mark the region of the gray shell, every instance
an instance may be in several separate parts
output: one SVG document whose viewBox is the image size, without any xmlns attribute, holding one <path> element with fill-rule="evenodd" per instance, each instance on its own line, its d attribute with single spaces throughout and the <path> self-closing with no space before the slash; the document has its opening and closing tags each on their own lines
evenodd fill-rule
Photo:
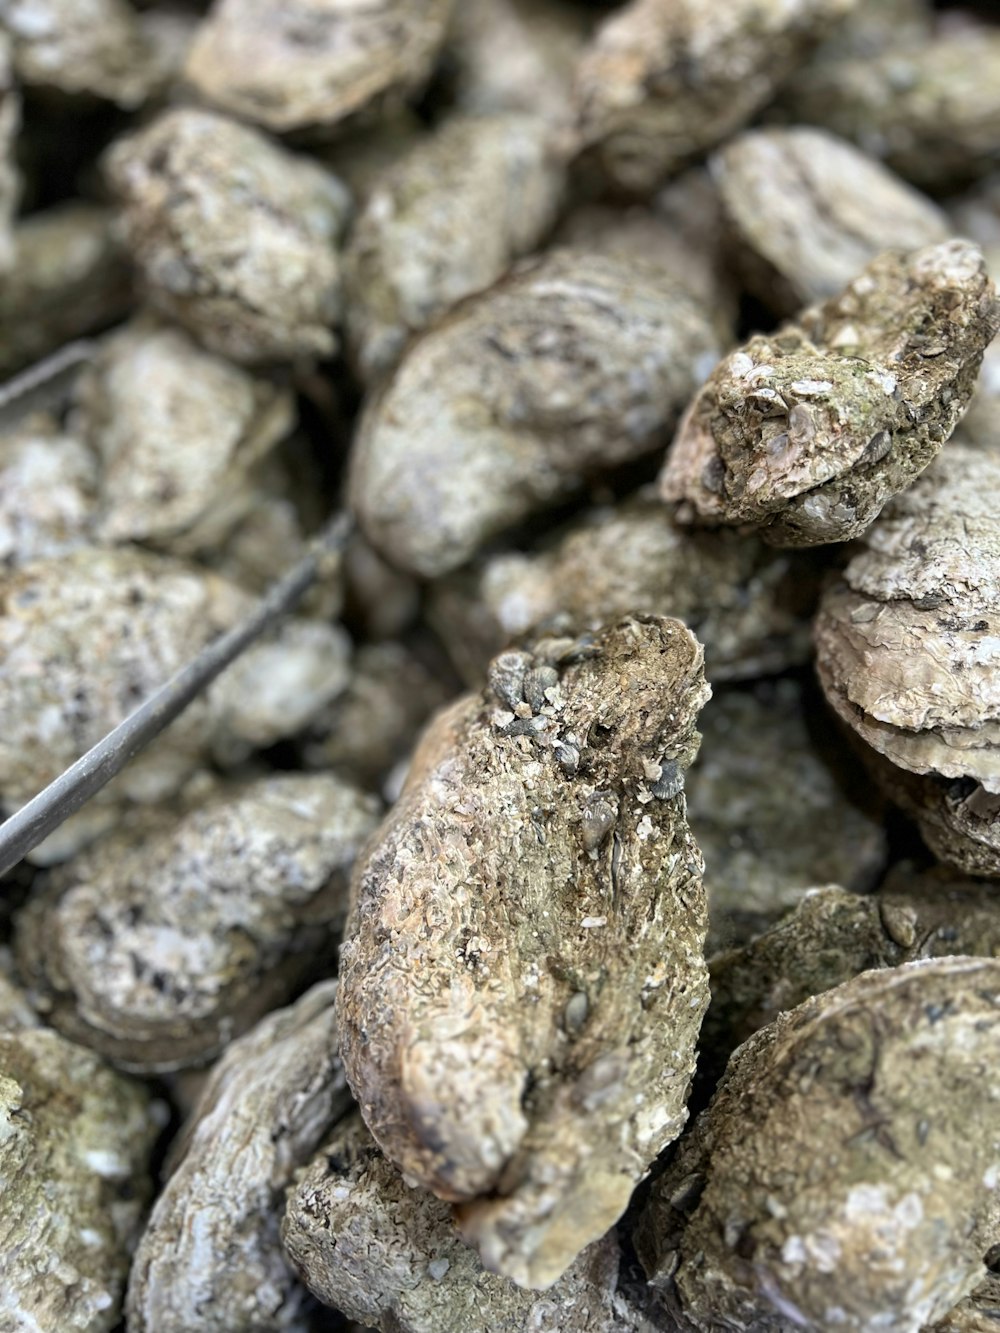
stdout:
<svg viewBox="0 0 1000 1333">
<path fill-rule="evenodd" d="M 806 303 L 832 298 L 882 251 L 891 248 L 908 250 L 945 240 L 951 232 L 948 219 L 938 207 L 875 160 L 846 141 L 815 127 L 753 129 L 731 140 L 713 156 L 711 164 L 739 254 L 741 268 L 751 289 L 772 308 L 789 315 Z"/>
<path fill-rule="evenodd" d="M 447 1205 L 421 1189 L 410 1187 L 379 1151 L 358 1114 L 342 1122 L 290 1192 L 282 1229 L 283 1244 L 310 1289 L 322 1300 L 369 1327 L 389 1333 L 595 1333 L 639 1333 L 636 1317 L 616 1291 L 619 1263 L 619 1244 L 612 1233 L 590 1245 L 556 1284 L 543 1294 L 522 1290 L 508 1279 L 487 1273 L 455 1229 Z"/>
<path fill-rule="evenodd" d="M 128 271 L 121 246 L 113 233 L 111 210 L 87 203 L 72 201 L 30 215 L 14 227 L 14 265 L 0 283 L 0 373 L 6 375 L 59 348 L 62 344 L 122 315 L 129 304 Z"/>
<path fill-rule="evenodd" d="M 12 266 L 15 255 L 13 225 L 20 193 L 20 178 L 16 158 L 17 137 L 21 122 L 21 110 L 20 99 L 14 83 L 11 56 L 11 42 L 0 28 L 0 274 L 6 275 Z"/>
<path fill-rule="evenodd" d="M 95 361 L 75 385 L 72 425 L 90 444 L 101 463 L 98 538 L 104 544 L 133 541 L 152 545 L 181 556 L 220 546 L 253 506 L 250 472 L 293 427 L 295 413 L 292 392 L 208 353 L 183 331 L 149 319 L 138 318 L 104 342 Z"/>
<path fill-rule="evenodd" d="M 717 340 L 708 312 L 656 264 L 566 249 L 531 263 L 488 292 L 470 300 L 411 345 L 389 384 L 367 409 L 354 445 L 350 486 L 353 507 L 369 540 L 395 565 L 428 577 L 442 574 L 468 561 L 489 538 L 580 490 L 586 476 L 606 471 L 658 448 L 716 353 Z"/>
<path fill-rule="evenodd" d="M 1000 162 L 1000 34 L 993 25 L 968 24 L 950 33 L 932 29 L 924 38 L 898 30 L 893 40 L 880 42 L 870 53 L 818 61 L 802 70 L 784 99 L 787 112 L 794 121 L 820 125 L 852 141 L 918 186 L 940 194 L 996 170 Z"/>
<path fill-rule="evenodd" d="M 358 849 L 378 821 L 379 802 L 330 775 L 279 774 L 244 785 L 192 793 L 180 814 L 161 809 L 140 815 L 53 874 L 50 884 L 22 910 L 17 944 L 20 963 L 37 1005 L 61 1031 L 102 1052 L 122 1066 L 145 1073 L 204 1063 L 270 1008 L 286 1002 L 319 961 L 332 953 L 331 936 L 344 921 L 348 874 Z"/>
<path fill-rule="evenodd" d="M 1000 1028 L 1000 961 L 943 957 L 864 974 L 778 1018 L 736 1050 L 717 1094 L 654 1189 L 637 1234 L 643 1262 L 687 1328 L 787 1333 L 794 1328 L 841 1328 L 847 1333 L 913 1333 L 945 1315 L 985 1277 L 983 1258 L 1000 1234 L 1000 1075 L 995 1057 Z"/>
<path fill-rule="evenodd" d="M 185 76 L 204 100 L 234 115 L 279 133 L 336 124 L 353 115 L 395 104 L 418 93 L 429 78 L 445 34 L 453 0 L 382 0 L 377 4 L 359 4 L 346 0 L 312 0 L 300 5 L 273 4 L 272 0 L 217 0 L 197 31 L 186 65 Z"/>
<path fill-rule="evenodd" d="M 727 531 L 704 533 L 677 527 L 656 497 L 644 491 L 613 506 L 587 511 L 572 520 L 554 539 L 534 553 L 508 552 L 495 555 L 434 584 L 427 612 L 468 683 L 480 683 L 491 656 L 535 628 L 567 615 L 573 624 L 595 628 L 617 616 L 632 613 L 670 615 L 682 620 L 705 646 L 707 676 L 713 682 L 757 677 L 800 664 L 810 655 L 810 617 L 818 590 L 818 570 L 810 559 L 776 551 L 756 539 Z"/>
<path fill-rule="evenodd" d="M 364 206 L 356 220 L 344 256 L 345 301 L 348 338 L 357 365 L 366 379 L 374 379 L 395 366 L 409 337 L 423 329 L 465 297 L 489 287 L 507 271 L 514 259 L 532 250 L 554 223 L 563 188 L 564 166 L 548 123 L 540 117 L 524 114 L 452 116 L 371 182 Z"/>
<path fill-rule="evenodd" d="M 670 175 L 747 123 L 837 20 L 854 9 L 856 0 L 729 0 L 723 4 L 707 4 L 700 0 L 630 0 L 603 22 L 579 62 L 574 99 L 576 139 L 589 161 L 615 186 L 635 194 L 650 193 Z"/>
<path fill-rule="evenodd" d="M 566 118 L 575 65 L 587 35 L 588 17 L 584 8 L 566 0 L 462 0 L 453 9 L 445 55 L 445 69 L 452 101 L 458 110 L 479 114 L 503 111 L 526 111 L 545 115 L 557 123 Z"/>
<path fill-rule="evenodd" d="M 131 111 L 162 89 L 171 72 L 170 52 L 154 41 L 127 0 L 35 0 L 28 6 L 16 0 L 0 0 L 0 26 L 11 38 L 15 71 L 22 84 L 64 94 L 103 98 Z"/>
<path fill-rule="evenodd" d="M 341 311 L 341 272 L 336 246 L 350 205 L 346 191 L 338 180 L 313 161 L 284 150 L 253 129 L 200 109 L 182 108 L 170 110 L 111 146 L 104 159 L 107 180 L 122 206 L 121 223 L 127 245 L 152 303 L 195 335 L 210 350 L 246 363 L 331 354 L 337 345 L 333 329 Z"/>
<path fill-rule="evenodd" d="M 795 680 L 783 680 L 751 690 L 727 690 L 711 701 L 702 716 L 703 744 L 687 781 L 688 817 L 705 859 L 712 950 L 741 943 L 792 909 L 811 885 L 837 881 L 858 892 L 872 887 L 884 865 L 888 849 L 876 792 L 847 764 L 832 723 L 828 722 L 824 733 L 821 701 L 810 698 Z"/>
<path fill-rule="evenodd" d="M 117 1327 L 130 1256 L 151 1190 L 150 1155 L 163 1125 L 165 1107 L 137 1083 L 109 1069 L 98 1056 L 41 1027 L 0 1034 L 0 1251 L 3 1255 L 3 1288 L 0 1300 L 2 1327 L 12 1333 L 57 1330 L 61 1333 L 109 1333 Z"/>
<path fill-rule="evenodd" d="M 206 642 L 244 618 L 254 603 L 245 591 L 200 567 L 129 547 L 105 550 L 86 546 L 59 558 L 35 561 L 8 577 L 0 590 L 0 652 L 6 676 L 0 698 L 0 795 L 7 810 L 17 808 L 97 742 L 181 668 Z M 101 794 L 55 834 L 59 849 L 38 852 L 44 860 L 58 859 L 82 844 L 122 801 L 158 801 L 172 794 L 210 754 L 231 762 L 302 729 L 347 683 L 349 642 L 341 629 L 314 621 L 288 620 L 267 640 L 255 644 Z"/>
<path fill-rule="evenodd" d="M 364 644 L 356 654 L 350 680 L 344 692 L 314 719 L 300 745 L 303 762 L 308 769 L 330 769 L 365 788 L 381 791 L 395 768 L 409 759 L 415 741 L 432 714 L 453 696 L 448 682 L 400 642 Z"/>
<path fill-rule="evenodd" d="M 213 1069 L 183 1133 L 172 1149 L 169 1178 L 153 1209 L 136 1254 L 129 1282 L 127 1309 L 129 1333 L 307 1333 L 309 1301 L 284 1258 L 278 1235 L 285 1190 L 351 1103 L 337 1052 L 336 982 L 317 985 L 291 1007 L 265 1017 L 250 1033 L 232 1043 Z"/>
<path fill-rule="evenodd" d="M 54 417 L 46 413 L 35 413 L 0 435 L 0 566 L 9 571 L 38 559 L 61 555 L 90 542 L 95 516 L 99 472 L 92 452 L 78 435 L 62 430 Z"/>
</svg>

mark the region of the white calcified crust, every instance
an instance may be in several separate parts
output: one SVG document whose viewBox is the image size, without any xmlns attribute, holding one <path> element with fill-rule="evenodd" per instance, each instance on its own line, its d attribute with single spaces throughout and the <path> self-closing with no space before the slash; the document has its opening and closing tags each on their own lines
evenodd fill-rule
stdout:
<svg viewBox="0 0 1000 1333">
<path fill-rule="evenodd" d="M 147 543 L 183 556 L 220 545 L 252 507 L 255 498 L 248 478 L 251 470 L 295 424 L 292 393 L 208 353 L 184 332 L 141 317 L 106 341 L 96 361 L 76 385 L 73 423 L 101 460 L 99 541 L 110 544 L 125 541 Z"/>
<path fill-rule="evenodd" d="M 434 133 L 422 139 L 371 183 L 364 208 L 355 222 L 344 257 L 345 303 L 349 342 L 366 379 L 385 373 L 396 363 L 408 338 L 467 296 L 487 288 L 505 273 L 514 259 L 532 250 L 553 224 L 562 193 L 564 168 L 547 121 L 525 113 L 449 117 Z"/>
<path fill-rule="evenodd" d="M 152 1187 L 148 1161 L 163 1124 L 163 1104 L 152 1103 L 146 1089 L 108 1068 L 99 1057 L 40 1027 L 0 1035 L 0 1179 L 4 1203 L 0 1211 L 0 1248 L 4 1257 L 0 1317 L 6 1330 L 58 1330 L 68 1333 L 108 1333 L 118 1326 L 129 1258 Z"/>
<path fill-rule="evenodd" d="M 884 249 L 893 248 L 908 250 L 945 240 L 951 230 L 946 215 L 929 200 L 852 144 L 818 128 L 800 127 L 753 129 L 730 141 L 712 157 L 712 170 L 740 250 L 748 283 L 771 306 L 789 314 L 805 303 L 833 297 Z"/>
<path fill-rule="evenodd" d="M 632 0 L 603 22 L 579 63 L 575 92 L 576 134 L 579 145 L 617 187 L 646 194 L 704 150 L 717 145 L 754 116 L 807 53 L 855 4 L 857 0 L 729 0 L 724 4 L 706 4 L 701 0 Z"/>
<path fill-rule="evenodd" d="M 255 130 L 209 112 L 182 108 L 165 112 L 147 126 L 116 142 L 104 158 L 107 177 L 122 206 L 122 226 L 128 248 L 142 275 L 147 294 L 156 307 L 189 329 L 208 349 L 245 363 L 329 354 L 336 349 L 333 328 L 341 309 L 340 268 L 336 247 L 350 203 L 343 185 L 317 163 L 284 150 Z"/>
<path fill-rule="evenodd" d="M 715 354 L 717 339 L 709 313 L 658 266 L 624 258 L 564 249 L 531 263 L 486 293 L 471 299 L 411 345 L 386 389 L 372 402 L 362 421 L 352 454 L 351 499 L 367 538 L 398 567 L 436 577 L 466 562 L 490 537 L 580 489 L 586 476 L 611 469 L 658 447 Z"/>
<path fill-rule="evenodd" d="M 914 1333 L 945 1315 L 985 1277 L 983 1261 L 1000 1228 L 1000 1079 L 994 1052 L 1000 1033 L 1000 961 L 955 957 L 924 960 L 861 975 L 781 1016 L 738 1048 L 715 1097 L 656 1186 L 638 1231 L 641 1258 L 686 1328 L 782 1333 L 791 1328 L 842 1328 L 848 1333 L 884 1328 L 889 1333 Z"/>
<path fill-rule="evenodd" d="M 708 678 L 714 682 L 765 675 L 805 661 L 809 654 L 809 617 L 818 588 L 818 572 L 804 559 L 775 551 L 758 540 L 727 531 L 702 533 L 675 527 L 654 495 L 641 493 L 615 506 L 589 511 L 572 521 L 552 544 L 533 554 L 514 552 L 497 555 L 434 585 L 428 613 L 470 685 L 480 682 L 490 657 L 538 626 L 566 614 L 575 625 L 594 627 L 629 612 L 670 615 L 682 620 L 704 645 Z"/>
<path fill-rule="evenodd" d="M 817 666 L 827 698 L 843 719 L 875 750 L 909 773 L 973 779 L 989 793 L 1000 793 L 1000 517 L 1000 452 L 954 442 L 909 492 L 897 498 L 867 535 L 864 547 L 845 569 L 843 581 L 825 594 L 816 624 Z"/>
<path fill-rule="evenodd" d="M 275 4 L 270 0 L 217 0 L 199 28 L 187 61 L 185 75 L 205 100 L 226 111 L 276 132 L 331 125 L 386 102 L 397 103 L 418 93 L 429 78 L 443 40 L 453 0 L 380 0 L 373 4 L 359 4 L 349 0 L 299 0 L 294 4 Z"/>
<path fill-rule="evenodd" d="M 949 438 L 970 399 L 984 351 L 1000 324 L 1000 305 L 977 246 L 954 239 L 909 253 L 887 251 L 867 266 L 838 296 L 806 311 L 771 335 L 756 335 L 721 362 L 698 393 L 682 421 L 661 477 L 661 492 L 685 521 L 754 525 L 776 546 L 809 546 L 849 540 L 862 534 L 892 496 L 910 486 Z"/>
<path fill-rule="evenodd" d="M 620 1246 L 612 1233 L 587 1248 L 560 1280 L 544 1294 L 523 1291 L 508 1279 L 489 1274 L 456 1232 L 447 1205 L 423 1190 L 408 1186 L 393 1166 L 382 1156 L 359 1115 L 344 1120 L 291 1190 L 281 1232 L 285 1248 L 310 1290 L 320 1299 L 368 1327 L 391 1333 L 522 1333 L 529 1329 L 550 1333 L 639 1333 L 639 1318 L 616 1292 Z"/>
<path fill-rule="evenodd" d="M 578 640 L 541 640 L 534 651 L 503 653 L 491 667 L 492 690 L 460 701 L 437 718 L 422 738 L 403 794 L 355 868 L 353 913 L 342 952 L 341 1014 L 345 1067 L 370 1129 L 391 1161 L 442 1198 L 459 1202 L 463 1230 L 490 1269 L 529 1287 L 547 1287 L 620 1216 L 654 1157 L 680 1130 L 706 987 L 702 949 L 705 925 L 700 856 L 684 821 L 683 774 L 698 747 L 694 721 L 706 695 L 700 646 L 678 621 L 630 618 Z"/>
<path fill-rule="evenodd" d="M 269 1008 L 285 1002 L 326 949 L 345 916 L 348 874 L 357 851 L 378 821 L 379 803 L 328 774 L 281 774 L 239 785 L 193 792 L 180 813 L 157 810 L 136 818 L 63 867 L 20 914 L 19 961 L 37 1002 L 57 1028 L 131 1069 L 148 1073 L 206 1062 Z"/>
<path fill-rule="evenodd" d="M 212 1071 L 179 1140 L 172 1147 L 170 1175 L 144 1231 L 131 1271 L 127 1303 L 128 1326 L 132 1333 L 224 1333 L 304 1333 L 309 1326 L 306 1296 L 284 1258 L 278 1234 L 285 1190 L 352 1103 L 338 1055 L 335 981 L 314 987 L 293 1006 L 265 1017 L 249 1034 L 232 1043 Z"/>
<path fill-rule="evenodd" d="M 94 521 L 98 483 L 98 465 L 91 451 L 75 433 L 64 432 L 50 414 L 39 413 L 31 415 L 15 429 L 0 435 L 0 566 L 8 571 L 38 559 L 61 555 L 90 541 Z"/>
</svg>

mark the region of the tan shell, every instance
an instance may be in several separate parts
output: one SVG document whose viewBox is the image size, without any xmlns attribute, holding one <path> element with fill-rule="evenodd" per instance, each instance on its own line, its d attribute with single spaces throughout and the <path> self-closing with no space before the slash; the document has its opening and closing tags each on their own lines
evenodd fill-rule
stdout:
<svg viewBox="0 0 1000 1333">
<path fill-rule="evenodd" d="M 436 718 L 417 749 L 404 792 L 355 868 L 353 912 L 342 951 L 341 1015 L 345 1068 L 368 1125 L 385 1153 L 412 1179 L 461 1205 L 461 1226 L 488 1268 L 529 1287 L 549 1287 L 623 1213 L 635 1185 L 680 1129 L 706 987 L 701 861 L 684 819 L 683 775 L 697 748 L 696 715 L 705 699 L 701 648 L 678 621 L 631 617 L 578 640 L 540 641 L 535 650 L 504 653 L 492 663 L 490 691 L 461 700 Z"/>
<path fill-rule="evenodd" d="M 894 966 L 920 958 L 955 955 L 1000 956 L 1000 899 L 994 886 L 941 871 L 917 873 L 906 865 L 897 868 L 874 896 L 849 893 L 835 886 L 808 890 L 794 911 L 772 928 L 740 948 L 721 953 L 710 960 L 712 1000 L 702 1029 L 699 1076 L 711 1065 L 711 1083 L 718 1079 L 731 1052 L 753 1033 L 785 1011 L 869 969 Z"/>
<path fill-rule="evenodd" d="M 679 516 L 686 521 L 752 525 L 777 546 L 809 546 L 848 540 L 861 535 L 892 496 L 912 484 L 952 433 L 971 397 L 984 351 L 1000 324 L 1000 305 L 977 246 L 955 239 L 909 253 L 889 251 L 875 259 L 838 296 L 808 310 L 770 335 L 756 335 L 721 362 L 692 402 L 679 429 L 661 477 L 663 498 L 680 506 Z"/>
<path fill-rule="evenodd" d="M 960 778 L 952 780 L 907 772 L 873 751 L 868 757 L 873 774 L 886 795 L 918 823 L 923 840 L 938 859 L 968 874 L 999 879 L 1000 873 L 1000 795 L 990 793 L 974 779 Z"/>
<path fill-rule="evenodd" d="M 991 1272 L 979 1286 L 933 1327 L 933 1333 L 992 1333 L 1000 1313 L 1000 1276 Z"/>
<path fill-rule="evenodd" d="M 877 769 L 890 794 L 914 814 L 939 854 L 972 873 L 1000 873 L 995 825 L 996 796 L 1000 793 L 1000 696 L 995 665 L 995 619 L 1000 613 L 1000 526 L 995 499 L 1000 492 L 1000 452 L 954 441 L 909 493 L 897 497 L 866 537 L 865 545 L 845 569 L 843 580 L 826 592 L 816 621 L 817 669 L 828 700 L 847 725 L 900 772 L 881 765 Z"/>
</svg>

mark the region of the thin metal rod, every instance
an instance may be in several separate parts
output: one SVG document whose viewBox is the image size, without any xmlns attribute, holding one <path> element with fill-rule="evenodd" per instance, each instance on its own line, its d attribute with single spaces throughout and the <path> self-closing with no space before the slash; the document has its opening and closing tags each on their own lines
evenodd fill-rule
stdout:
<svg viewBox="0 0 1000 1333">
<path fill-rule="evenodd" d="M 52 783 L 0 825 L 0 874 L 6 873 L 110 781 L 260 635 L 289 611 L 319 578 L 333 572 L 351 528 L 349 515 L 339 514 L 315 537 L 306 556 L 270 589 L 247 619 L 207 645 L 194 659 Z"/>
<path fill-rule="evenodd" d="M 21 372 L 0 386 L 0 429 L 7 429 L 34 407 L 45 406 L 61 400 L 80 367 L 94 359 L 99 345 L 95 340 L 83 339 L 64 346 L 50 356 Z"/>
</svg>

